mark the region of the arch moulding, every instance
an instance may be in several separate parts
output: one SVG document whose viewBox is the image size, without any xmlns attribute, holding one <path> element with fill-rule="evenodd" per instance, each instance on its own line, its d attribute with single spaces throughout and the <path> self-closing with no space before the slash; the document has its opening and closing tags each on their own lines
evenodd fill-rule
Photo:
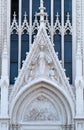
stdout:
<svg viewBox="0 0 84 130">
<path fill-rule="evenodd" d="M 65 92 L 62 88 L 64 87 L 57 85 L 59 84 L 54 83 L 51 81 L 43 79 L 39 79 L 34 81 L 29 84 L 28 84 L 21 88 L 21 89 L 16 96 L 12 101 L 10 105 L 11 106 L 10 109 L 10 116 L 12 120 L 11 123 L 14 124 L 18 124 L 22 126 L 24 130 L 25 129 L 27 129 L 24 127 L 28 127 L 28 125 L 32 126 L 32 122 L 34 126 L 39 125 L 45 126 L 43 125 L 47 124 L 45 125 L 50 125 L 51 123 L 51 126 L 59 125 L 60 126 L 69 125 L 73 124 L 74 111 L 73 110 L 74 105 L 73 100 L 70 99 L 70 98 Z"/>
</svg>

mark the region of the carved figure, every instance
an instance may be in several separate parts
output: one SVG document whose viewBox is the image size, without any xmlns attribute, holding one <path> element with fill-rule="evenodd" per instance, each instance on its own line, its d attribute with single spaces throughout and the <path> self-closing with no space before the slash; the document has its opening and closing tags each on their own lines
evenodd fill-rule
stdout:
<svg viewBox="0 0 84 130">
<path fill-rule="evenodd" d="M 49 75 L 52 80 L 55 80 L 55 74 L 53 66 L 50 70 Z"/>
<path fill-rule="evenodd" d="M 41 75 L 44 74 L 45 70 L 46 63 L 44 62 L 46 62 L 44 50 L 44 45 L 41 45 L 40 48 L 40 52 L 38 58 L 39 71 Z"/>
</svg>

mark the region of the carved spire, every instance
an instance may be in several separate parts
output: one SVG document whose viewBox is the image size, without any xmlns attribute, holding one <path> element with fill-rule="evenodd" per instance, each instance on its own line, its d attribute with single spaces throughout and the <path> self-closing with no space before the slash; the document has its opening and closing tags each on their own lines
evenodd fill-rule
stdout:
<svg viewBox="0 0 84 130">
<path fill-rule="evenodd" d="M 59 20 L 59 16 L 58 11 L 56 15 L 57 19 L 58 20 Z"/>
<path fill-rule="evenodd" d="M 72 34 L 72 26 L 70 20 L 70 15 L 68 11 L 66 17 L 67 17 L 64 29 L 65 34 L 66 36 L 67 32 L 68 30 L 70 35 Z"/>
<path fill-rule="evenodd" d="M 68 11 L 67 16 L 67 20 L 70 20 L 70 16 Z"/>
<path fill-rule="evenodd" d="M 16 20 L 16 13 L 15 10 L 13 16 L 14 20 Z"/>
<path fill-rule="evenodd" d="M 14 29 L 16 32 L 16 34 L 18 34 L 18 30 L 19 30 L 18 24 L 16 19 L 16 15 L 17 16 L 15 12 L 14 11 L 13 17 L 13 21 L 11 25 L 10 32 L 11 30 L 11 34 L 13 34 Z"/>
<path fill-rule="evenodd" d="M 47 8 L 45 8 L 43 2 L 44 4 L 43 0 L 40 0 L 40 8 L 39 6 L 40 13 L 36 14 L 39 16 L 40 16 L 40 25 L 43 24 L 44 26 L 44 16 L 46 16 L 48 14 L 43 11 Z"/>
<path fill-rule="evenodd" d="M 27 15 L 25 11 L 24 17 L 25 21 L 27 19 Z"/>
<path fill-rule="evenodd" d="M 61 34 L 61 26 L 59 18 L 59 15 L 57 11 L 56 18 L 56 19 L 54 27 L 54 33 L 56 33 L 56 31 L 59 31 L 59 34 Z"/>
<path fill-rule="evenodd" d="M 40 12 L 40 24 L 42 22 L 43 24 L 44 20 L 44 17 L 45 13 L 44 12 L 45 8 L 43 4 L 43 0 L 40 0 L 40 8 L 39 6 Z"/>
</svg>

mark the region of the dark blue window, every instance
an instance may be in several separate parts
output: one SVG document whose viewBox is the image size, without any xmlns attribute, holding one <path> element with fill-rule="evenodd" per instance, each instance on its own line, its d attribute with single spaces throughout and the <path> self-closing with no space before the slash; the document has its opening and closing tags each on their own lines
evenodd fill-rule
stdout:
<svg viewBox="0 0 84 130">
<path fill-rule="evenodd" d="M 55 32 L 58 33 L 54 35 L 54 48 L 57 53 L 58 51 L 58 57 L 60 61 L 61 59 L 61 34 L 60 36 L 59 31 Z M 61 0 L 54 0 L 54 10 L 53 8 L 54 12 L 54 23 L 56 20 L 56 16 L 58 12 L 59 15 L 59 19 L 61 23 Z"/>
<path fill-rule="evenodd" d="M 18 72 L 18 35 L 17 35 L 15 30 L 14 29 L 12 36 L 11 34 L 10 43 L 10 84 L 14 84 L 15 78 L 16 76 L 17 78 Z M 16 18 L 18 22 L 19 14 L 19 0 L 11 0 L 11 22 L 13 19 L 13 15 L 15 11 L 16 14 Z"/>
<path fill-rule="evenodd" d="M 25 60 L 26 56 L 26 52 L 30 51 L 29 50 L 29 36 L 26 31 L 25 29 L 23 33 L 25 34 L 22 34 L 21 41 L 21 68 L 22 66 L 22 61 Z M 24 15 L 26 11 L 27 17 L 28 23 L 29 21 L 29 0 L 22 0 L 22 23 L 24 19 Z"/>
<path fill-rule="evenodd" d="M 64 18 L 66 22 L 66 17 L 68 11 L 70 15 L 70 19 L 72 23 L 72 0 L 64 0 L 64 8 L 65 6 L 64 11 Z"/>
<path fill-rule="evenodd" d="M 57 53 L 58 51 L 58 57 L 60 61 L 61 59 L 61 36 L 58 34 L 57 33 L 54 37 L 54 48 Z"/>
<path fill-rule="evenodd" d="M 45 13 L 46 11 L 48 15 L 48 19 L 50 23 L 50 19 L 51 9 L 51 0 L 44 0 L 44 7 L 46 8 Z"/>
<path fill-rule="evenodd" d="M 40 2 L 40 0 L 32 0 L 32 22 L 33 22 L 35 17 L 34 17 L 36 12 L 39 12 Z"/>
<path fill-rule="evenodd" d="M 69 35 L 69 31 L 67 31 L 67 35 L 65 35 L 64 42 L 64 66 L 66 70 L 66 74 L 68 78 L 69 76 L 70 80 L 70 83 L 72 83 L 72 37 L 73 36 Z M 64 3 L 64 20 L 66 23 L 66 19 L 67 17 L 66 16 L 69 11 L 70 17 L 70 22 L 72 22 L 72 0 L 65 0 Z"/>
<path fill-rule="evenodd" d="M 40 1 L 40 0 L 32 0 L 32 23 L 33 23 L 35 19 L 35 15 L 38 11 L 39 13 Z M 35 29 L 32 36 L 32 42 L 33 44 L 34 38 L 36 35 L 38 31 L 36 30 L 38 29 Z M 38 19 L 39 22 L 40 17 L 36 18 Z"/>
<path fill-rule="evenodd" d="M 65 35 L 65 39 L 64 48 L 64 66 L 66 70 L 66 76 L 70 78 L 70 83 L 72 83 L 72 36 L 70 35 Z"/>
<path fill-rule="evenodd" d="M 16 63 L 11 63 L 10 66 L 11 64 L 10 69 L 10 84 L 14 84 L 15 80 L 15 76 L 16 78 L 18 74 L 18 64 Z"/>
<path fill-rule="evenodd" d="M 64 0 L 64 5 L 65 9 L 64 9 L 66 13 L 69 12 L 72 14 L 72 0 Z"/>
<path fill-rule="evenodd" d="M 14 81 L 15 77 L 17 77 L 18 73 L 18 35 L 14 34 L 12 36 L 11 34 L 11 38 L 10 51 L 10 84 L 14 84 L 14 83 L 15 79 Z"/>
<path fill-rule="evenodd" d="M 26 35 L 26 31 L 22 36 L 21 49 L 21 67 L 22 65 L 22 61 L 25 60 L 26 56 L 26 52 L 30 51 L 29 50 L 29 37 L 27 33 Z"/>
<path fill-rule="evenodd" d="M 24 18 L 25 11 L 27 15 L 27 19 L 29 22 L 29 0 L 22 0 L 22 21 Z"/>
<path fill-rule="evenodd" d="M 53 8 L 54 12 L 54 23 L 56 19 L 56 15 L 58 11 L 60 21 L 61 23 L 61 0 L 54 0 L 54 10 Z"/>
<path fill-rule="evenodd" d="M 11 0 L 11 21 L 13 19 L 13 15 L 15 11 L 17 15 L 17 20 L 19 16 L 19 9 L 18 11 L 19 5 L 19 0 Z"/>
</svg>

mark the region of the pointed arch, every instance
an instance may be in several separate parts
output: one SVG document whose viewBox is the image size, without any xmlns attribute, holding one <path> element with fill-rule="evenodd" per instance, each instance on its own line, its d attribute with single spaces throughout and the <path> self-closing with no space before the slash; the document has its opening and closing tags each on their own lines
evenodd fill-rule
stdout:
<svg viewBox="0 0 84 130">
<path fill-rule="evenodd" d="M 74 107 L 75 107 L 73 102 L 70 98 L 65 92 L 62 88 L 62 87 L 51 81 L 50 81 L 43 79 L 37 79 L 37 81 L 33 81 L 29 86 L 28 84 L 23 87 L 22 88 L 17 95 L 13 101 L 11 105 L 13 107 L 10 110 L 10 115 L 13 122 L 15 121 L 17 122 L 21 122 L 23 119 L 24 108 L 26 109 L 31 103 L 33 100 L 34 102 L 36 98 L 40 95 L 44 95 L 44 97 L 45 97 L 50 101 L 53 106 L 55 106 L 57 112 L 61 120 L 60 121 L 61 123 L 66 124 L 71 124 L 72 122 L 72 121 L 74 114 Z M 61 118 L 60 116 L 61 114 Z"/>
</svg>

